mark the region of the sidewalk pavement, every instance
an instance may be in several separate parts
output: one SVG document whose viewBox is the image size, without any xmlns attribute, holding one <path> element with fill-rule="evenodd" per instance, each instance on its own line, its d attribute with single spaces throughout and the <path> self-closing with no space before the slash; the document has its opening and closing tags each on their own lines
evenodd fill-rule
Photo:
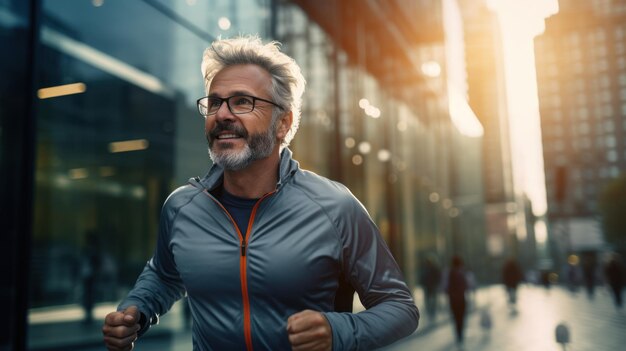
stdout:
<svg viewBox="0 0 626 351">
<path fill-rule="evenodd" d="M 553 287 L 549 290 L 531 285 L 524 285 L 519 288 L 516 310 L 512 310 L 507 304 L 503 286 L 496 286 L 480 289 L 476 297 L 477 304 L 474 313 L 469 313 L 466 319 L 465 342 L 460 346 L 456 345 L 452 323 L 448 321 L 442 323 L 436 328 L 426 332 L 419 332 L 385 350 L 389 351 L 427 350 L 432 351 L 464 350 L 469 351 L 554 351 L 558 350 L 579 351 L 595 350 L 602 351 L 624 350 L 626 343 L 626 309 L 615 309 L 609 292 L 603 287 L 597 287 L 593 299 L 589 299 L 583 291 L 573 293 L 561 287 Z M 569 329 L 571 342 L 564 347 L 555 340 L 555 328 L 560 323 L 566 323 Z M 482 310 L 487 310 L 491 317 L 492 327 L 488 329 L 481 328 L 480 317 Z"/>
<path fill-rule="evenodd" d="M 604 287 L 597 287 L 594 299 L 590 300 L 582 291 L 575 294 L 561 287 L 553 287 L 549 290 L 529 285 L 522 285 L 518 292 L 517 312 L 512 312 L 507 305 L 504 288 L 498 285 L 479 288 L 475 293 L 466 319 L 465 340 L 462 348 L 457 347 L 445 297 L 441 295 L 438 313 L 434 319 L 428 319 L 424 312 L 421 291 L 416 290 L 415 295 L 416 302 L 422 312 L 419 328 L 413 335 L 383 350 L 402 351 L 415 350 L 438 351 L 458 350 L 473 351 L 550 351 L 563 350 L 562 346 L 555 342 L 555 327 L 564 321 L 569 327 L 572 342 L 567 347 L 567 351 L 584 351 L 589 350 L 608 351 L 625 349 L 626 341 L 626 308 L 617 311 L 613 306 L 610 294 Z M 70 307 L 58 311 L 42 312 L 32 316 L 29 331 L 29 350 L 44 351 L 66 350 L 85 351 L 103 350 L 101 327 L 105 314 L 115 309 L 115 305 L 99 305 L 94 314 L 95 320 L 92 325 L 84 325 L 80 319 L 80 306 Z M 174 306 L 170 312 L 161 318 L 160 324 L 154 327 L 136 344 L 135 351 L 167 351 L 192 350 L 191 334 L 184 324 L 181 303 Z M 488 311 L 491 317 L 492 327 L 488 331 L 480 326 L 481 311 Z M 59 315 L 65 316 L 66 320 L 61 321 Z M 356 304 L 355 312 L 362 308 Z"/>
<path fill-rule="evenodd" d="M 84 351 L 100 351 L 105 350 L 101 328 L 106 314 L 115 310 L 117 304 L 98 304 L 94 311 L 93 322 L 89 324 L 84 323 L 84 312 L 79 305 L 72 305 L 40 310 L 30 313 L 29 318 L 28 343 L 27 350 L 36 351 L 59 351 L 63 350 Z M 160 319 L 160 324 L 154 327 L 136 344 L 135 351 L 165 351 L 192 350 L 191 332 L 184 323 L 182 309 L 182 302 L 178 301 L 169 312 Z"/>
</svg>

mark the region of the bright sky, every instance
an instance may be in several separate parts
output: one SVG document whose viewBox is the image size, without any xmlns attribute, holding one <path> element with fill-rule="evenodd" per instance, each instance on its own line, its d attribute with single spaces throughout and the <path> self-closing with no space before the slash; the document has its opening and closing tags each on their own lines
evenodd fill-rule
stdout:
<svg viewBox="0 0 626 351">
<path fill-rule="evenodd" d="M 546 212 L 547 207 L 539 115 L 533 43 L 533 37 L 543 32 L 544 28 L 544 19 L 558 11 L 558 5 L 557 0 L 487 0 L 491 7 L 499 13 L 503 34 L 506 78 L 508 98 L 508 106 L 510 119 L 511 145 L 513 156 L 513 168 L 516 191 L 520 193 L 526 193 L 532 202 L 534 215 L 541 215 Z"/>
</svg>

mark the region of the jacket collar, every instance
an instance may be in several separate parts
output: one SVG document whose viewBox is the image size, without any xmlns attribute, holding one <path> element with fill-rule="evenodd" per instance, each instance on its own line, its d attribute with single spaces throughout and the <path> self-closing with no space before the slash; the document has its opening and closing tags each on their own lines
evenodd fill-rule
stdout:
<svg viewBox="0 0 626 351">
<path fill-rule="evenodd" d="M 288 147 L 284 147 L 280 154 L 279 171 L 279 178 L 276 187 L 277 191 L 299 168 L 299 163 L 293 159 L 293 153 Z M 223 179 L 224 171 L 222 167 L 215 164 L 213 164 L 206 176 L 200 181 L 204 187 L 210 191 L 214 189 L 223 183 Z"/>
</svg>

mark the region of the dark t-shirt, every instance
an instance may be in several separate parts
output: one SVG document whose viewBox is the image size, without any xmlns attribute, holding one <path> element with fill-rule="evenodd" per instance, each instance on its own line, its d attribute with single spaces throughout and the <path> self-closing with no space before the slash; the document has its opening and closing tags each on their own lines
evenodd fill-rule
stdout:
<svg viewBox="0 0 626 351">
<path fill-rule="evenodd" d="M 226 209 L 235 221 L 242 235 L 245 236 L 249 220 L 252 210 L 258 199 L 248 199 L 235 196 L 222 189 L 218 199 Z"/>
</svg>

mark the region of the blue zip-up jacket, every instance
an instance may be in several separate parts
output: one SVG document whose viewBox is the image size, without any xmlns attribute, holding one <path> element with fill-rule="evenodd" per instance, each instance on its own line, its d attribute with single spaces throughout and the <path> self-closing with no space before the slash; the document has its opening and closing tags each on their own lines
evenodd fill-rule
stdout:
<svg viewBox="0 0 626 351">
<path fill-rule="evenodd" d="M 246 233 L 241 233 L 228 213 L 210 191 L 221 185 L 224 171 L 215 165 L 201 181 L 190 180 L 190 184 L 177 189 L 167 199 L 162 209 L 156 250 L 127 297 L 119 306 L 119 310 L 135 304 L 150 321 L 155 321 L 187 292 L 193 319 L 193 350 L 291 350 L 286 327 L 288 316 L 307 309 L 323 312 L 332 329 L 332 350 L 372 350 L 389 344 L 412 333 L 418 326 L 419 314 L 398 266 L 366 210 L 345 186 L 299 168 L 289 149 L 282 150 L 276 190 L 262 197 L 253 208 Z M 342 273 L 357 292 L 366 310 L 358 313 L 334 312 L 334 299 Z"/>
</svg>

